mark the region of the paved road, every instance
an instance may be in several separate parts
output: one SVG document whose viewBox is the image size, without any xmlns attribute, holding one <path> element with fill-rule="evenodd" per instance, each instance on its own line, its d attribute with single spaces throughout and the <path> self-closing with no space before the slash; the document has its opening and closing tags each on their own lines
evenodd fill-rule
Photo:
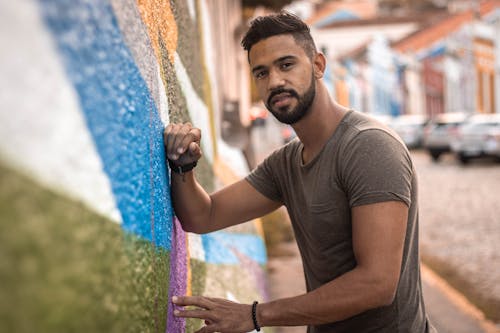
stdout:
<svg viewBox="0 0 500 333">
<path fill-rule="evenodd" d="M 433 163 L 424 151 L 413 151 L 413 159 L 419 176 L 421 249 L 423 258 L 437 272 L 477 303 L 487 307 L 491 315 L 495 315 L 500 322 L 500 201 L 498 197 L 500 186 L 500 164 L 489 161 L 478 161 L 464 167 L 451 155 L 446 156 L 438 163 Z"/>
</svg>

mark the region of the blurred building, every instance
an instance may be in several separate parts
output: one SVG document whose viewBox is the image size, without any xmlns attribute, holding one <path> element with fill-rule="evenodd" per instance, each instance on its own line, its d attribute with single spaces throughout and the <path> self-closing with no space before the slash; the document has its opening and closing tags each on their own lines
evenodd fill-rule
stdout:
<svg viewBox="0 0 500 333">
<path fill-rule="evenodd" d="M 331 80 L 332 94 L 343 104 L 372 114 L 394 116 L 401 114 L 435 114 L 460 111 L 490 113 L 499 111 L 498 50 L 498 33 L 499 1 L 482 1 L 474 4 L 458 1 L 441 4 L 437 2 L 400 2 L 391 9 L 391 2 L 381 1 L 377 4 L 367 1 L 328 2 L 308 19 L 319 49 L 326 53 L 330 61 L 332 74 L 326 75 L 326 80 Z"/>
<path fill-rule="evenodd" d="M 407 110 L 412 110 L 413 106 L 411 96 L 423 96 L 426 114 L 432 115 L 446 112 L 491 113 L 498 112 L 498 100 L 500 96 L 496 93 L 499 82 L 498 76 L 495 72 L 495 63 L 500 55 L 496 50 L 498 46 L 497 33 L 499 16 L 500 2 L 496 1 L 486 1 L 481 3 L 479 7 L 453 14 L 430 26 L 422 29 L 392 45 L 399 62 L 404 69 L 403 73 L 405 78 L 402 88 L 408 98 L 405 105 Z"/>
</svg>

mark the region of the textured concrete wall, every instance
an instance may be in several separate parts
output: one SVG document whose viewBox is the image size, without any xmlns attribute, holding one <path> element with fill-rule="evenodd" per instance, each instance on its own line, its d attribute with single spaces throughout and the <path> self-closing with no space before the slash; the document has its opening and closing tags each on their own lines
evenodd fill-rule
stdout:
<svg viewBox="0 0 500 333">
<path fill-rule="evenodd" d="M 162 130 L 171 121 L 190 121 L 203 130 L 202 146 L 204 157 L 196 171 L 198 179 L 209 192 L 224 180 L 215 176 L 214 167 L 222 160 L 233 161 L 233 170 L 241 176 L 245 171 L 242 155 L 218 140 L 215 123 L 219 117 L 212 88 L 217 82 L 209 75 L 218 64 L 209 41 L 211 21 L 219 22 L 226 18 L 207 16 L 210 2 L 191 0 L 25 0 L 0 2 L 0 91 L 0 158 L 3 165 L 0 185 L 2 225 L 0 283 L 7 296 L 0 299 L 0 317 L 10 331 L 86 331 L 149 331 L 176 332 L 191 331 L 201 323 L 174 319 L 168 297 L 174 294 L 204 294 L 230 298 L 245 302 L 266 297 L 262 266 L 266 260 L 264 244 L 255 223 L 203 236 L 187 235 L 180 228 L 171 205 L 168 170 L 165 166 Z"/>
</svg>

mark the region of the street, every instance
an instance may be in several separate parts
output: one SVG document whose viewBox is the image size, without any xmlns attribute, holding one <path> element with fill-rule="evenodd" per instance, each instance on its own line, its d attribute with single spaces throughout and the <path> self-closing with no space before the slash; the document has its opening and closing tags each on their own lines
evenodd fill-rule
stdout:
<svg viewBox="0 0 500 333">
<path fill-rule="evenodd" d="M 500 312 L 500 202 L 497 197 L 500 186 L 500 164 L 489 161 L 475 161 L 464 167 L 451 155 L 446 156 L 436 164 L 422 151 L 413 151 L 412 154 L 419 178 L 421 251 L 423 260 L 436 272 L 481 307 L 498 321 Z"/>
</svg>

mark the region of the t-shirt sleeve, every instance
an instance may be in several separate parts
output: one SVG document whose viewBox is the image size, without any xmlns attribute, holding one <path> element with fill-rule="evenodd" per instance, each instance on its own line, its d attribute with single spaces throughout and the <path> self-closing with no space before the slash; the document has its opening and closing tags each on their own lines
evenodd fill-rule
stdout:
<svg viewBox="0 0 500 333">
<path fill-rule="evenodd" d="M 283 202 L 282 197 L 282 193 L 279 188 L 279 182 L 275 175 L 273 171 L 277 168 L 276 164 L 278 161 L 278 157 L 276 152 L 268 157 L 260 164 L 245 178 L 255 189 L 268 198 L 274 201 Z"/>
<path fill-rule="evenodd" d="M 411 159 L 408 151 L 402 142 L 383 130 L 377 129 L 369 129 L 360 132 L 347 144 L 340 158 L 341 162 L 340 177 L 351 207 L 387 201 L 401 201 L 410 207 L 411 201 L 411 195 L 413 171 Z"/>
</svg>

